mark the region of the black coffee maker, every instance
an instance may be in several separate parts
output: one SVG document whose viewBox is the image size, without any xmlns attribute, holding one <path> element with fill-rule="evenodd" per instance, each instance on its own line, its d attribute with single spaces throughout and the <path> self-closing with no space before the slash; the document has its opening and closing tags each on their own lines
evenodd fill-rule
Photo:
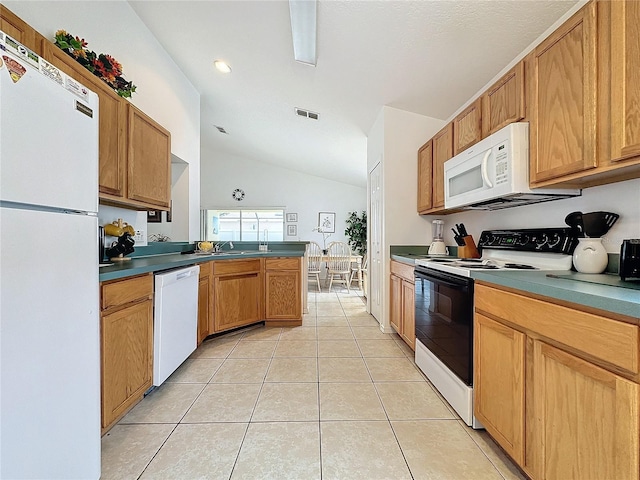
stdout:
<svg viewBox="0 0 640 480">
<path fill-rule="evenodd" d="M 640 279 L 640 239 L 624 239 L 621 247 L 619 263 L 619 273 L 621 280 L 625 281 L 628 278 Z"/>
<path fill-rule="evenodd" d="M 118 261 L 129 260 L 131 259 L 124 256 L 134 252 L 134 247 L 135 241 L 130 233 L 126 232 L 118 238 L 118 240 L 112 243 L 111 247 L 107 248 L 106 253 L 107 257 L 114 261 Z"/>
</svg>

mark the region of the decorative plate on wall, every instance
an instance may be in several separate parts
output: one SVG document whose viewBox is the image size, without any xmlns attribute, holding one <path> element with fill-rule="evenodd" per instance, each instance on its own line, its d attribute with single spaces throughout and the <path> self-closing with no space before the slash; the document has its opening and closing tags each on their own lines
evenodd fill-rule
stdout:
<svg viewBox="0 0 640 480">
<path fill-rule="evenodd" d="M 241 189 L 235 189 L 232 193 L 232 198 L 237 201 L 241 201 L 243 200 L 245 196 L 245 192 Z"/>
</svg>

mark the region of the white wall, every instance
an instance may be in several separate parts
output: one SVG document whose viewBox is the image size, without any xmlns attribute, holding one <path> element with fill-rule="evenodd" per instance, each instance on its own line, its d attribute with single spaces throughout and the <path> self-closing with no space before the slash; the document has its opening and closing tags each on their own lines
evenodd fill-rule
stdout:
<svg viewBox="0 0 640 480">
<path fill-rule="evenodd" d="M 382 266 L 380 278 L 369 277 L 372 289 L 376 281 L 382 293 L 380 312 L 378 320 L 383 331 L 390 331 L 388 315 L 390 262 L 389 249 L 391 245 L 406 244 L 425 244 L 430 236 L 430 224 L 417 214 L 417 151 L 424 143 L 442 128 L 445 121 L 385 106 L 381 110 L 368 135 L 367 162 L 369 173 L 380 161 L 383 170 L 382 191 L 383 204 L 382 211 L 382 253 L 384 262 Z"/>
<path fill-rule="evenodd" d="M 596 211 L 607 211 L 619 214 L 620 218 L 607 235 L 603 243 L 608 253 L 618 253 L 623 239 L 640 238 L 640 178 L 617 183 L 584 189 L 581 197 L 561 200 L 489 212 L 480 211 L 466 212 L 437 217 L 445 220 L 445 244 L 455 245 L 450 228 L 457 223 L 463 222 L 476 241 L 476 243 L 482 230 L 490 229 L 513 228 L 566 227 L 564 220 L 567 214 L 577 210 L 584 213 Z M 426 224 L 433 218 L 424 216 Z"/>
<path fill-rule="evenodd" d="M 106 1 L 5 1 L 1 2 L 51 41 L 57 29 L 64 29 L 74 35 L 85 38 L 90 49 L 99 53 L 109 53 L 123 65 L 124 77 L 138 86 L 130 101 L 171 132 L 171 149 L 173 154 L 189 165 L 189 222 L 188 237 L 194 240 L 199 236 L 199 191 L 200 131 L 200 98 L 199 94 L 125 0 Z"/>
<path fill-rule="evenodd" d="M 315 241 L 322 246 L 322 235 L 311 230 L 318 225 L 318 212 L 336 212 L 336 232 L 327 241 L 348 241 L 344 234 L 348 213 L 352 211 L 361 212 L 366 209 L 366 189 L 286 169 L 251 159 L 236 156 L 203 148 L 201 170 L 201 203 L 203 209 L 220 208 L 241 208 L 282 207 L 288 213 L 298 213 L 297 236 L 285 236 L 285 241 Z M 231 194 L 237 187 L 245 191 L 245 199 L 240 202 L 233 200 Z"/>
</svg>

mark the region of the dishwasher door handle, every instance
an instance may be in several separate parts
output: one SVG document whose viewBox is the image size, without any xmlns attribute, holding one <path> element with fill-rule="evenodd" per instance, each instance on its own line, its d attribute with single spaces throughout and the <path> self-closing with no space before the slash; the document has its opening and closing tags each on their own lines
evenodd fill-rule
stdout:
<svg viewBox="0 0 640 480">
<path fill-rule="evenodd" d="M 177 273 L 176 280 L 180 280 L 191 276 L 196 273 L 195 272 L 194 270 L 190 270 L 188 271 L 182 272 L 178 274 Z"/>
</svg>

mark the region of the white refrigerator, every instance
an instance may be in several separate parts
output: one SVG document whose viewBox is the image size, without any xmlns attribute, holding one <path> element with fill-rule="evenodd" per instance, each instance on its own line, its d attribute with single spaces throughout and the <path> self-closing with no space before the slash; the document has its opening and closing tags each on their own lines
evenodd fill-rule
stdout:
<svg viewBox="0 0 640 480">
<path fill-rule="evenodd" d="M 97 233 L 98 185 L 98 100 L 96 95 L 0 32 L 0 479 L 98 479 L 100 475 L 100 368 L 99 295 Z"/>
</svg>

